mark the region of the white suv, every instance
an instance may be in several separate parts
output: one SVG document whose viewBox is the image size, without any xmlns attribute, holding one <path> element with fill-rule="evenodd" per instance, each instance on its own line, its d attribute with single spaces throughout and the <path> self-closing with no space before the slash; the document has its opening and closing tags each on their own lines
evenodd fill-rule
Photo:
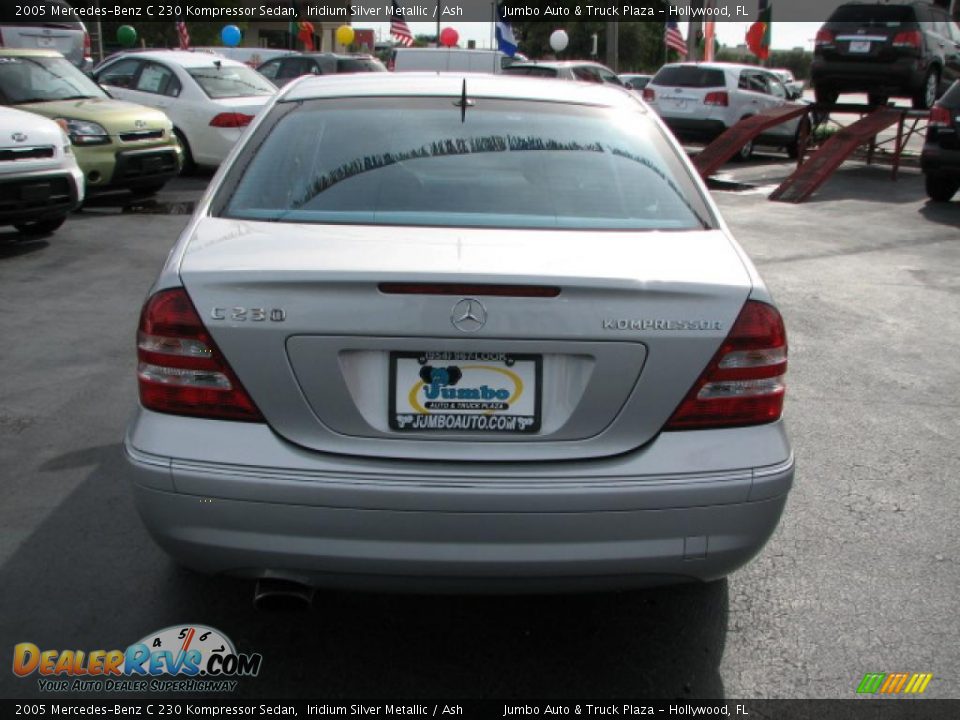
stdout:
<svg viewBox="0 0 960 720">
<path fill-rule="evenodd" d="M 56 122 L 31 113 L 0 106 L 0 225 L 13 225 L 23 234 L 44 234 L 55 231 L 64 221 L 68 213 L 77 208 L 84 198 L 84 178 L 71 151 L 70 140 Z"/>
<path fill-rule="evenodd" d="M 770 71 L 754 66 L 723 63 L 681 63 L 664 65 L 643 90 L 643 98 L 660 115 L 680 141 L 709 142 L 743 119 L 767 109 L 788 103 L 788 92 L 780 79 Z M 797 156 L 801 123 L 806 121 L 796 118 L 770 129 L 754 141 L 747 143 L 738 154 L 737 159 L 747 159 L 752 153 L 754 143 L 785 148 L 791 157 Z"/>
</svg>

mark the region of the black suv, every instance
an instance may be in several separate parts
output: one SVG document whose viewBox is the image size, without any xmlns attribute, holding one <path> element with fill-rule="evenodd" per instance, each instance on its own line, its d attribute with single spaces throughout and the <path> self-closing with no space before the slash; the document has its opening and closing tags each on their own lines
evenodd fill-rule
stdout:
<svg viewBox="0 0 960 720">
<path fill-rule="evenodd" d="M 943 90 L 960 77 L 960 28 L 944 9 L 922 2 L 897 4 L 849 4 L 838 7 L 817 34 L 812 72 L 812 81 L 818 103 L 834 104 L 840 92 L 867 92 L 871 105 L 885 105 L 890 96 L 911 97 L 914 108 L 929 109 Z"/>
<path fill-rule="evenodd" d="M 960 82 L 956 82 L 935 105 L 931 112 L 925 143 L 921 156 L 921 166 L 925 175 L 927 195 L 933 200 L 939 202 L 948 202 L 960 189 Z"/>
</svg>

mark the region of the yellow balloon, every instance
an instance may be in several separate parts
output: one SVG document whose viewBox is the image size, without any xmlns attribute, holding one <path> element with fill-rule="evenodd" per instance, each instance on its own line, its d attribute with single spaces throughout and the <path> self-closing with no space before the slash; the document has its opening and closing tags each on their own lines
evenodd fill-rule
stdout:
<svg viewBox="0 0 960 720">
<path fill-rule="evenodd" d="M 348 46 L 352 44 L 355 38 L 355 33 L 352 27 L 347 25 L 343 25 L 338 28 L 336 32 L 336 38 L 339 44 L 346 46 Z"/>
</svg>

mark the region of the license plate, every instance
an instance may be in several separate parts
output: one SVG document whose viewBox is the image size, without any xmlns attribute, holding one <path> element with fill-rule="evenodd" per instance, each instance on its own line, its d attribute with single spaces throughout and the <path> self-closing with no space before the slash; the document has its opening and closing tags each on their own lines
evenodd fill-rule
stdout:
<svg viewBox="0 0 960 720">
<path fill-rule="evenodd" d="M 871 49 L 871 41 L 851 41 L 849 45 L 849 52 L 854 53 L 869 53 Z"/>
<path fill-rule="evenodd" d="M 454 432 L 512 434 L 538 432 L 541 422 L 541 392 L 542 356 L 525 354 L 461 352 L 394 352 L 390 354 L 389 385 L 389 424 L 392 430 L 404 432 Z"/>
<path fill-rule="evenodd" d="M 55 47 L 56 43 L 55 39 L 50 37 L 37 37 L 37 46 L 43 48 L 51 48 Z"/>
</svg>

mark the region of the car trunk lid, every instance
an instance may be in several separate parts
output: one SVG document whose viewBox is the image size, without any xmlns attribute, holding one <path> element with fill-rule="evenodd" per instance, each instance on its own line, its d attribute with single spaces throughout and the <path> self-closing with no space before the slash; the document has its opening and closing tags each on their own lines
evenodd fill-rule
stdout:
<svg viewBox="0 0 960 720">
<path fill-rule="evenodd" d="M 730 328 L 751 288 L 749 274 L 723 231 L 665 232 L 528 231 L 408 227 L 310 226 L 206 218 L 200 222 L 181 262 L 181 279 L 212 336 L 273 429 L 286 439 L 313 450 L 372 456 L 448 459 L 535 460 L 612 455 L 640 446 L 656 435 L 704 368 Z M 402 403 L 417 388 L 416 365 L 397 375 L 400 361 L 466 372 L 496 355 L 517 362 L 485 376 L 499 379 L 511 369 L 524 376 L 527 398 L 537 405 L 537 426 L 525 432 L 399 429 L 390 402 Z M 485 314 L 483 327 L 457 327 L 456 305 L 476 300 Z M 505 293 L 452 285 L 507 285 Z M 529 297 L 530 287 L 558 291 Z M 481 459 L 475 456 L 478 441 L 487 448 Z M 517 385 L 507 385 L 513 402 Z"/>
</svg>

